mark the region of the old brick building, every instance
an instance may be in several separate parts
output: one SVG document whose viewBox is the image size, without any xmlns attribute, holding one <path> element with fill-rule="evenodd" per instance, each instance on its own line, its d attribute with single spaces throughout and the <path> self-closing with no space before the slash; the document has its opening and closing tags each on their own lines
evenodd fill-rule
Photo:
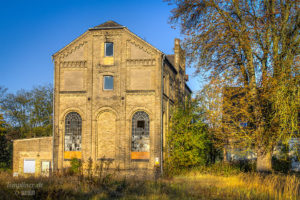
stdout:
<svg viewBox="0 0 300 200">
<path fill-rule="evenodd" d="M 47 147 L 53 149 L 51 164 L 54 170 L 59 170 L 70 166 L 70 159 L 79 158 L 85 163 L 90 159 L 95 167 L 99 161 L 108 160 L 112 161 L 111 168 L 117 168 L 126 173 L 135 173 L 140 170 L 146 171 L 153 175 L 155 165 L 160 165 L 163 158 L 163 148 L 169 122 L 171 108 L 175 102 L 184 100 L 191 92 L 186 84 L 187 78 L 185 71 L 185 52 L 181 49 L 179 39 L 175 39 L 174 55 L 166 55 L 124 27 L 111 20 L 105 23 L 90 29 L 52 56 L 55 65 L 54 92 L 54 125 L 53 142 Z M 14 166 L 14 172 L 23 173 L 21 165 L 26 158 L 19 155 L 17 161 L 19 165 Z M 16 158 L 19 152 L 14 152 Z"/>
</svg>

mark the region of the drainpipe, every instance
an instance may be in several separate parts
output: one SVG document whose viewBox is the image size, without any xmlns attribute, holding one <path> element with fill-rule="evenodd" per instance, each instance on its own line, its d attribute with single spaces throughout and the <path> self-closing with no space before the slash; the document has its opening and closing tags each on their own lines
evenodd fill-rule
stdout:
<svg viewBox="0 0 300 200">
<path fill-rule="evenodd" d="M 162 55 L 161 72 L 161 158 L 160 165 L 161 175 L 163 175 L 163 100 L 164 86 L 164 82 L 163 78 L 164 70 L 163 70 L 164 68 L 165 54 Z"/>
<path fill-rule="evenodd" d="M 55 140 L 54 142 L 55 132 L 55 124 L 54 120 L 55 116 L 54 112 L 55 114 L 55 109 L 54 105 L 55 101 L 55 61 L 54 63 L 54 70 L 53 85 L 53 92 L 52 97 L 53 95 L 52 104 L 53 104 L 52 106 L 53 112 L 52 110 L 53 115 L 52 124 L 53 122 L 53 126 L 52 130 L 53 128 L 52 132 L 53 130 L 52 145 L 52 160 L 51 164 L 52 172 L 53 174 L 54 168 L 54 144 Z M 54 60 L 53 56 L 52 58 L 52 62 Z"/>
</svg>

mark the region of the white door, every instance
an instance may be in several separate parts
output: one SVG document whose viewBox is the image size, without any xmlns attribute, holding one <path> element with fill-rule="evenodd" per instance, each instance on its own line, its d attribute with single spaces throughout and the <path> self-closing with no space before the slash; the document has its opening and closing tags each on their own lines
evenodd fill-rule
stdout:
<svg viewBox="0 0 300 200">
<path fill-rule="evenodd" d="M 42 161 L 41 165 L 42 163 L 41 170 L 42 174 L 48 176 L 49 174 L 50 166 L 50 162 L 48 161 Z"/>
<path fill-rule="evenodd" d="M 24 160 L 24 166 L 23 170 L 24 168 L 24 173 L 35 173 L 35 160 Z"/>
</svg>

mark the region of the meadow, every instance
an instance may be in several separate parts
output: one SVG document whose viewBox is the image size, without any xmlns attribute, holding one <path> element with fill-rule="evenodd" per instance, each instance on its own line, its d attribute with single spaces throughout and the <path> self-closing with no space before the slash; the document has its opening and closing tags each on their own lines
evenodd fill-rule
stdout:
<svg viewBox="0 0 300 200">
<path fill-rule="evenodd" d="M 184 172 L 171 178 L 160 178 L 156 180 L 143 180 L 138 177 L 124 178 L 119 178 L 117 174 L 113 175 L 106 175 L 101 178 L 65 175 L 46 177 L 41 177 L 13 178 L 10 172 L 0 172 L 0 199 L 95 199 L 125 199 L 123 200 L 139 199 L 228 199 L 300 199 L 300 179 L 298 175 L 294 174 L 262 174 L 251 172 L 247 173 L 243 173 L 237 170 L 225 168 L 222 170 L 211 170 L 211 168 L 199 168 Z"/>
</svg>

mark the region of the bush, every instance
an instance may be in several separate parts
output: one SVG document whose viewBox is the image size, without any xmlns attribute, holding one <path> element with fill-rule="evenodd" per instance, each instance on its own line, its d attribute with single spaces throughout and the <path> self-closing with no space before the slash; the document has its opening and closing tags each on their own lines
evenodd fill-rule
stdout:
<svg viewBox="0 0 300 200">
<path fill-rule="evenodd" d="M 206 166 L 200 166 L 196 167 L 191 171 L 196 171 L 205 174 L 209 174 L 227 176 L 236 175 L 242 172 L 239 166 L 233 164 L 221 162 L 219 162 L 217 163 Z"/>
<path fill-rule="evenodd" d="M 239 168 L 241 172 L 255 172 L 256 170 L 256 161 L 254 160 L 238 160 L 240 161 L 235 161 L 230 164 Z"/>
<path fill-rule="evenodd" d="M 81 170 L 82 164 L 81 160 L 76 158 L 72 158 L 71 161 L 71 165 L 70 172 L 73 174 L 80 174 Z"/>
<path fill-rule="evenodd" d="M 275 157 L 272 157 L 272 167 L 275 172 L 288 173 L 290 171 L 291 167 L 291 160 L 287 159 L 279 159 Z"/>
<path fill-rule="evenodd" d="M 225 176 L 237 175 L 241 173 L 251 172 L 255 172 L 256 170 L 256 162 L 252 161 L 242 160 L 241 161 L 229 162 L 231 163 L 224 162 L 220 162 L 213 164 L 205 166 L 199 166 L 195 167 L 192 171 L 197 171 L 204 174 L 209 174 Z"/>
<path fill-rule="evenodd" d="M 194 102 L 186 102 L 184 105 L 180 104 L 176 106 L 171 119 L 169 132 L 167 135 L 167 151 L 165 169 L 165 174 L 169 176 L 180 173 L 182 171 L 197 166 L 202 165 L 206 165 L 210 158 L 211 142 L 208 136 L 207 125 L 202 122 L 199 113 L 197 102 L 193 101 Z"/>
</svg>

